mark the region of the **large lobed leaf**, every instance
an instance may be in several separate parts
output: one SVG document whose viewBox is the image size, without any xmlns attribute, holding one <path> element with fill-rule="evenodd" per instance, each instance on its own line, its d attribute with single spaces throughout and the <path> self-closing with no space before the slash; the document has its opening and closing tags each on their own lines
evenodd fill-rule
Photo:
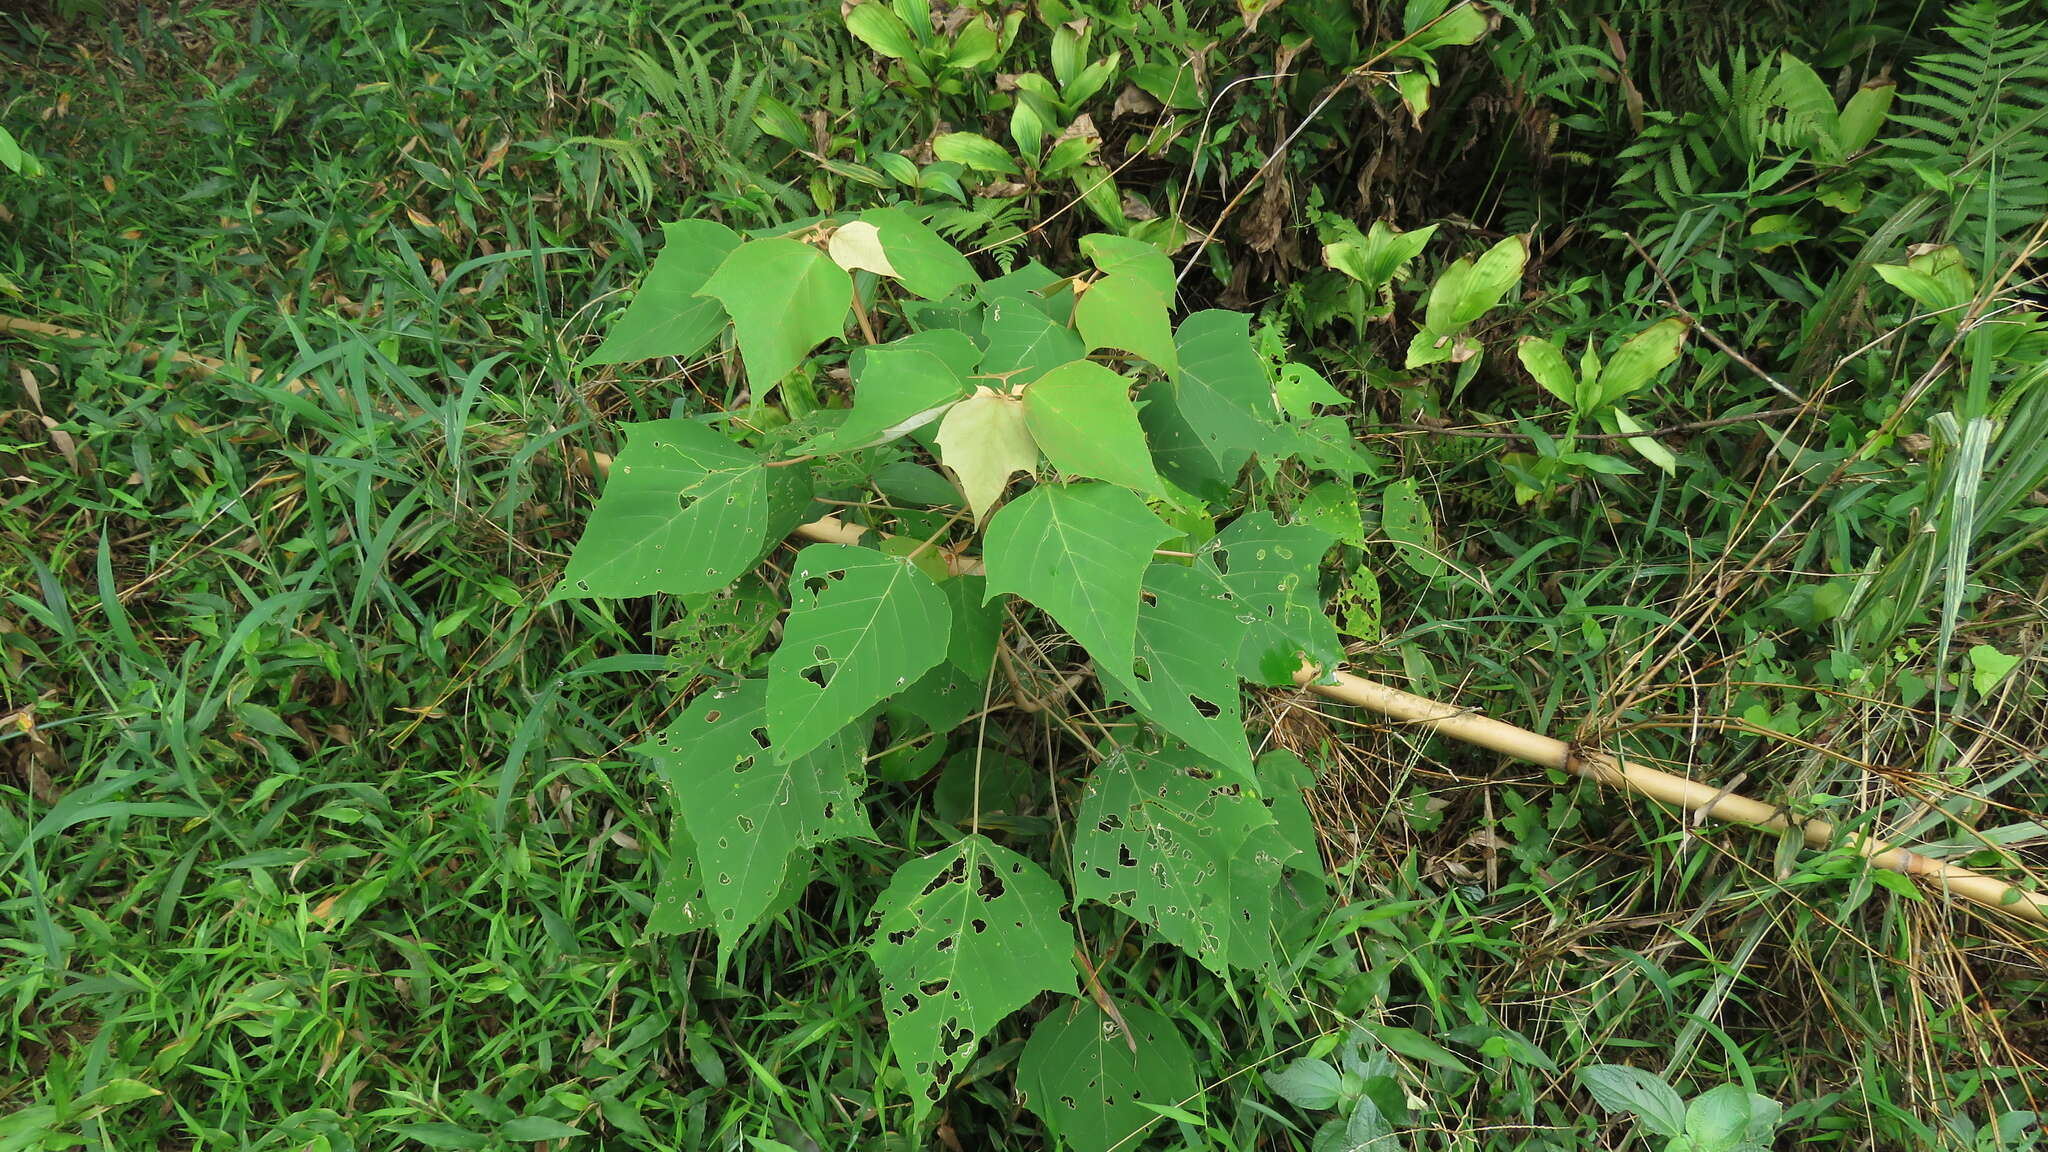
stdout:
<svg viewBox="0 0 2048 1152">
<path fill-rule="evenodd" d="M 1074 994 L 1073 933 L 1061 913 L 1064 899 L 1060 886 L 1035 863 L 980 836 L 969 835 L 947 850 L 901 865 L 876 904 L 868 952 L 880 973 L 891 1047 L 910 1084 L 915 1115 L 921 1118 L 944 1094 L 953 1077 L 970 1062 L 981 1038 L 997 1023 L 1044 991 Z"/>
<path fill-rule="evenodd" d="M 796 555 L 790 589 L 792 608 L 768 669 L 769 730 L 777 759 L 786 763 L 818 747 L 876 704 L 916 681 L 946 657 L 952 610 L 938 586 L 915 563 L 860 546 L 813 543 Z"/>
<path fill-rule="evenodd" d="M 811 496 L 810 475 L 803 467 L 767 468 L 758 456 L 732 443 L 720 433 L 695 421 L 673 419 L 624 425 L 626 444 L 612 465 L 605 489 L 549 601 L 583 597 L 627 597 L 662 592 L 687 596 L 720 590 L 750 570 L 764 553 L 800 523 Z"/>
<path fill-rule="evenodd" d="M 774 757 L 767 732 L 770 691 L 766 682 L 754 678 L 725 689 L 701 693 L 681 715 L 653 739 L 632 749 L 650 760 L 674 800 L 696 854 L 696 871 L 719 943 L 721 965 L 740 937 L 765 914 L 783 888 L 793 858 L 818 844 L 847 837 L 873 835 L 861 799 L 865 782 L 861 771 L 865 742 L 857 735 L 835 734 L 802 756 L 786 759 Z"/>
<path fill-rule="evenodd" d="M 1150 720 L 1212 760 L 1247 786 L 1257 785 L 1244 725 L 1237 663 L 1242 632 L 1241 609 L 1227 586 L 1210 569 L 1160 561 L 1145 572 L 1136 635 L 1136 662 L 1127 672 L 1104 665 L 1098 666 L 1105 680 Z"/>
<path fill-rule="evenodd" d="M 1028 428 L 1042 453 L 1065 474 L 1104 480 L 1156 495 L 1161 493 L 1159 478 L 1153 467 L 1137 411 L 1129 397 L 1130 380 L 1103 366 L 1086 360 L 1076 360 L 1047 371 L 1024 391 L 1023 404 Z"/>
<path fill-rule="evenodd" d="M 820 342 L 841 336 L 851 307 L 852 282 L 849 273 L 818 248 L 787 238 L 748 239 L 733 250 L 700 289 L 700 294 L 718 299 L 732 318 L 750 386 L 759 397 L 778 384 Z"/>
<path fill-rule="evenodd" d="M 1119 1008 L 1120 1022 L 1085 1000 L 1066 1011 L 1056 1011 L 1036 1025 L 1018 1063 L 1017 1080 L 1025 1103 L 1073 1152 L 1102 1152 L 1138 1146 L 1143 1134 L 1162 1118 L 1145 1104 L 1183 1108 L 1200 1093 L 1193 1054 L 1172 1021 L 1159 1013 L 1127 1003 Z"/>
<path fill-rule="evenodd" d="M 586 364 L 605 365 L 664 356 L 693 357 L 714 339 L 727 321 L 726 315 L 716 300 L 698 294 L 715 270 L 740 243 L 740 237 L 726 226 L 707 220 L 689 220 L 663 225 L 664 245 L 642 281 L 637 294 Z"/>
<path fill-rule="evenodd" d="M 1242 634 L 1238 666 L 1243 677 L 1271 685 L 1289 685 L 1304 656 L 1319 666 L 1334 666 L 1342 658 L 1342 645 L 1322 603 L 1319 578 L 1320 560 L 1336 541 L 1324 532 L 1307 524 L 1280 525 L 1266 511 L 1242 515 L 1203 548 L 1200 561 L 1217 572 L 1239 605 Z"/>
<path fill-rule="evenodd" d="M 991 519 L 983 539 L 988 595 L 1012 592 L 1044 611 L 1062 626 L 1100 665 L 1118 669 L 1132 666 L 1141 580 L 1156 547 L 1175 534 L 1129 489 L 1101 483 L 1038 486 L 1003 508 Z"/>
<path fill-rule="evenodd" d="M 1091 774 L 1076 827 L 1073 870 L 1076 899 L 1094 899 L 1147 925 L 1218 974 L 1225 975 L 1233 962 L 1262 966 L 1270 958 L 1275 932 L 1273 898 L 1285 861 L 1296 854 L 1264 804 L 1238 784 L 1225 782 L 1201 759 L 1183 748 L 1153 754 L 1122 746 Z"/>
</svg>

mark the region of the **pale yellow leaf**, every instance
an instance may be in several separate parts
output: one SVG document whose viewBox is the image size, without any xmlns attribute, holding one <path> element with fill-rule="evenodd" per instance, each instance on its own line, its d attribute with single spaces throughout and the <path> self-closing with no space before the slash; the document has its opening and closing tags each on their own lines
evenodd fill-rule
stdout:
<svg viewBox="0 0 2048 1152">
<path fill-rule="evenodd" d="M 945 415 L 936 437 L 941 462 L 957 476 L 978 523 L 1001 497 L 1010 477 L 1018 471 L 1033 472 L 1039 459 L 1039 449 L 1028 428 L 1021 400 L 983 386 L 976 394 L 954 405 Z"/>
<path fill-rule="evenodd" d="M 847 271 L 863 269 L 894 278 L 898 275 L 882 246 L 877 226 L 863 221 L 852 221 L 838 227 L 833 233 L 828 243 L 828 253 L 834 262 Z"/>
</svg>

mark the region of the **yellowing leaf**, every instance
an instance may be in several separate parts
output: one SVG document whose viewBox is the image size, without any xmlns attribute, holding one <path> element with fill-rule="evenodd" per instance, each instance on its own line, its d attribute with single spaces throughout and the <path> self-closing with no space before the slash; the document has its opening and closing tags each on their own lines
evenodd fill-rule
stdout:
<svg viewBox="0 0 2048 1152">
<path fill-rule="evenodd" d="M 863 221 L 852 221 L 838 227 L 828 242 L 828 253 L 833 261 L 848 272 L 862 268 L 882 276 L 896 277 L 897 273 L 883 247 L 878 227 Z"/>
<path fill-rule="evenodd" d="M 954 405 L 942 420 L 936 439 L 941 462 L 955 473 L 964 491 L 977 522 L 984 520 L 1015 471 L 1033 472 L 1039 459 L 1038 447 L 1028 427 L 1023 405 L 1019 399 L 983 386 L 976 394 Z"/>
</svg>

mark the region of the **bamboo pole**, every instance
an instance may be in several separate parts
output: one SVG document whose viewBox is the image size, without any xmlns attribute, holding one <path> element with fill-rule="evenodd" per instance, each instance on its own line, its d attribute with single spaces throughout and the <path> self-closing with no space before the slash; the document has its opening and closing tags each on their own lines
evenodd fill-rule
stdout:
<svg viewBox="0 0 2048 1152">
<path fill-rule="evenodd" d="M 1437 733 L 1537 765 L 1564 770 L 1609 787 L 1663 801 L 1691 814 L 1778 832 L 1796 825 L 1781 808 L 1694 780 L 1619 759 L 1603 751 L 1582 748 L 1469 710 L 1431 700 L 1340 670 L 1326 679 L 1306 663 L 1295 677 L 1296 683 L 1325 698 L 1366 708 L 1394 720 L 1421 725 Z M 2048 895 L 2031 893 L 1998 879 L 1863 835 L 1848 835 L 1845 841 L 1874 866 L 1928 881 L 1951 895 L 2036 924 L 2048 924 Z M 799 526 L 795 534 L 811 541 L 856 544 L 868 530 L 830 516 Z M 1819 849 L 1833 845 L 1840 835 L 1832 823 L 1813 819 L 1795 822 L 1806 844 Z M 967 557 L 949 557 L 956 572 L 981 572 L 980 560 Z"/>
</svg>

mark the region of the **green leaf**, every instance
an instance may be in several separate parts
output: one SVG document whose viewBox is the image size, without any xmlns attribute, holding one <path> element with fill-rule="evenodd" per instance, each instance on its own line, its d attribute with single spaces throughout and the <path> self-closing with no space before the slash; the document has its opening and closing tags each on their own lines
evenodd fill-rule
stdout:
<svg viewBox="0 0 2048 1152">
<path fill-rule="evenodd" d="M 1517 346 L 1518 358 L 1543 389 L 1575 411 L 1579 410 L 1579 392 L 1577 376 L 1557 345 L 1541 337 L 1523 336 Z"/>
<path fill-rule="evenodd" d="M 797 451 L 805 454 L 823 454 L 849 451 L 886 443 L 939 418 L 952 404 L 968 395 L 968 385 L 950 365 L 929 351 L 890 344 L 866 349 L 854 383 L 854 405 L 844 421 L 836 428 L 807 440 Z"/>
<path fill-rule="evenodd" d="M 1281 368 L 1273 390 L 1282 407 L 1290 416 L 1301 421 L 1315 417 L 1314 407 L 1319 404 L 1337 406 L 1351 404 L 1350 399 L 1332 387 L 1320 373 L 1307 365 L 1288 363 Z"/>
<path fill-rule="evenodd" d="M 1242 632 L 1237 668 L 1242 676 L 1268 685 L 1290 685 L 1304 655 L 1317 666 L 1330 667 L 1342 660 L 1342 644 L 1320 601 L 1319 562 L 1335 540 L 1308 524 L 1280 526 L 1269 513 L 1257 512 L 1240 516 L 1202 550 L 1202 560 L 1220 574 L 1238 602 Z"/>
<path fill-rule="evenodd" d="M 1980 644 L 1972 647 L 1967 654 L 1973 669 L 1972 678 L 1974 688 L 1980 696 L 1988 694 L 2020 663 L 2020 656 L 2005 654 L 1991 645 Z"/>
<path fill-rule="evenodd" d="M 933 152 L 939 159 L 961 164 L 979 171 L 1002 175 L 1016 175 L 1018 171 L 1015 161 L 1001 145 L 983 135 L 967 132 L 954 132 L 938 135 L 933 142 Z"/>
<path fill-rule="evenodd" d="M 711 927 L 713 922 L 705 903 L 703 889 L 696 867 L 697 850 L 685 821 L 679 816 L 672 820 L 667 852 L 644 930 L 648 936 L 678 935 Z"/>
<path fill-rule="evenodd" d="M 1626 443 L 1668 475 L 1676 475 L 1677 460 L 1674 454 L 1654 438 L 1639 434 L 1648 431 L 1625 411 L 1617 407 L 1609 412 L 1619 432 L 1630 435 Z"/>
<path fill-rule="evenodd" d="M 914 1119 L 920 1119 L 941 1099 L 954 1076 L 970 1062 L 980 1039 L 1005 1017 L 1044 991 L 1074 994 L 1073 933 L 1062 915 L 1061 887 L 1036 864 L 980 836 L 966 836 L 950 849 L 900 866 L 877 903 L 867 951 L 880 973 L 891 1048 L 911 1085 Z"/>
<path fill-rule="evenodd" d="M 1362 548 L 1366 542 L 1357 491 L 1350 483 L 1327 481 L 1313 487 L 1292 515 L 1295 522 L 1307 524 L 1340 542 Z"/>
<path fill-rule="evenodd" d="M 869 0 L 856 6 L 844 16 L 848 31 L 879 54 L 892 59 L 908 59 L 916 54 L 917 49 L 907 26 L 883 4 Z"/>
<path fill-rule="evenodd" d="M 1343 240 L 1324 246 L 1323 257 L 1326 265 L 1375 290 L 1385 289 L 1404 266 L 1422 251 L 1439 226 L 1433 225 L 1406 232 L 1396 232 L 1384 221 L 1375 221 L 1359 242 Z"/>
<path fill-rule="evenodd" d="M 852 282 L 849 273 L 818 248 L 783 237 L 744 241 L 729 254 L 698 293 L 719 299 L 732 319 L 750 384 L 757 398 L 766 394 L 820 342 L 842 336 L 851 303 Z"/>
<path fill-rule="evenodd" d="M 1412 4 L 1405 30 L 1412 35 L 1402 46 L 1403 52 L 1425 52 L 1439 47 L 1475 44 L 1488 30 L 1487 14 L 1474 3 L 1460 3 L 1439 16 L 1435 11 L 1418 19 Z M 1438 4 L 1432 7 L 1443 9 L 1446 5 Z"/>
<path fill-rule="evenodd" d="M 1603 1109 L 1634 1114 L 1649 1128 L 1660 1135 L 1676 1138 L 1685 1130 L 1686 1108 L 1678 1094 L 1659 1076 L 1646 1070 L 1624 1065 L 1601 1064 L 1580 1068 L 1576 1075 L 1579 1082 Z"/>
<path fill-rule="evenodd" d="M 1897 91 L 1896 85 L 1889 82 L 1872 82 L 1860 88 L 1841 109 L 1834 142 L 1844 157 L 1854 154 L 1869 145 L 1883 126 Z"/>
<path fill-rule="evenodd" d="M 1276 458 L 1287 450 L 1288 440 L 1275 424 L 1273 392 L 1264 365 L 1250 339 L 1249 318 L 1243 313 L 1212 309 L 1186 317 L 1176 335 L 1179 375 L 1147 385 L 1140 419 L 1171 480 L 1192 491 L 1232 482 L 1254 452 Z"/>
<path fill-rule="evenodd" d="M 1143 1007 L 1121 1005 L 1122 1024 L 1085 1000 L 1068 1011 L 1055 1011 L 1036 1025 L 1019 1060 L 1016 1079 L 1025 1104 L 1073 1152 L 1102 1152 L 1138 1146 L 1136 1138 L 1157 1123 L 1157 1114 L 1143 1105 L 1177 1108 L 1200 1094 L 1193 1054 L 1169 1018 Z"/>
<path fill-rule="evenodd" d="M 1132 666 L 1141 579 L 1156 547 L 1175 534 L 1128 489 L 1101 483 L 1038 486 L 1001 510 L 991 520 L 983 537 L 988 595 L 1011 592 L 1045 611 L 1102 666 L 1121 669 Z"/>
<path fill-rule="evenodd" d="M 1155 495 L 1163 494 L 1136 411 L 1129 396 L 1130 380 L 1103 366 L 1086 360 L 1076 360 L 1047 371 L 1024 391 L 1023 405 L 1029 429 L 1041 452 L 1064 473 L 1109 481 Z"/>
<path fill-rule="evenodd" d="M 984 376 L 996 377 L 1012 389 L 1030 384 L 1048 369 L 1083 358 L 1086 350 L 1078 333 L 1051 318 L 1042 309 L 1043 301 L 1035 300 L 1020 292 L 989 297 L 983 330 L 985 347 L 980 370 Z"/>
<path fill-rule="evenodd" d="M 1526 241 L 1520 236 L 1510 236 L 1477 258 L 1461 258 L 1442 273 L 1432 291 L 1426 307 L 1425 330 L 1438 336 L 1456 333 L 1500 303 L 1510 290 L 1518 284 L 1527 258 Z"/>
<path fill-rule="evenodd" d="M 978 284 L 979 277 L 968 259 L 930 227 L 897 206 L 864 211 L 860 219 L 876 227 L 881 245 L 902 284 L 913 293 L 928 300 L 940 300 L 960 286 Z"/>
<path fill-rule="evenodd" d="M 1177 289 L 1172 259 L 1156 245 L 1124 236 L 1098 233 L 1084 236 L 1079 240 L 1079 248 L 1103 275 L 1127 274 L 1147 285 L 1165 300 L 1171 300 Z"/>
<path fill-rule="evenodd" d="M 1669 317 L 1632 336 L 1607 362 L 1598 377 L 1597 398 L 1581 410 L 1612 404 L 1635 393 L 1650 383 L 1676 360 L 1690 330 L 1689 321 Z"/>
<path fill-rule="evenodd" d="M 1017 398 L 985 387 L 948 410 L 935 437 L 940 461 L 957 476 L 977 523 L 985 520 L 1015 472 L 1034 472 L 1040 454 L 1027 424 L 1023 403 Z"/>
<path fill-rule="evenodd" d="M 1731 1152 L 1743 1144 L 1750 1125 L 1750 1093 L 1740 1084 L 1724 1083 L 1697 1096 L 1687 1105 L 1685 1132 L 1696 1152 Z"/>
<path fill-rule="evenodd" d="M 1087 351 L 1105 348 L 1134 353 L 1171 374 L 1178 371 L 1178 357 L 1168 314 L 1168 296 L 1142 277 L 1125 271 L 1104 276 L 1085 287 L 1075 307 L 1075 323 Z"/>
<path fill-rule="evenodd" d="M 769 730 L 778 760 L 785 763 L 818 747 L 876 704 L 917 680 L 946 657 L 952 609 L 936 583 L 913 563 L 860 546 L 813 543 L 796 555 L 790 589 L 792 608 L 768 670 Z"/>
<path fill-rule="evenodd" d="M 1440 1044 L 1414 1029 L 1365 1021 L 1360 1026 L 1397 1054 L 1459 1073 L 1469 1072 L 1470 1068 L 1466 1063 Z"/>
<path fill-rule="evenodd" d="M 730 229 L 713 221 L 689 220 L 663 225 L 664 245 L 623 315 L 615 321 L 598 349 L 584 363 L 590 367 L 667 356 L 685 358 L 695 356 L 719 334 L 727 319 L 717 300 L 697 295 L 721 263 L 741 244 L 740 237 Z"/>
<path fill-rule="evenodd" d="M 1409 567 L 1426 580 L 1440 575 L 1449 567 L 1440 552 L 1432 516 L 1427 505 L 1421 498 L 1414 480 L 1406 479 L 1388 484 L 1382 492 L 1382 530 L 1396 544 L 1396 552 Z"/>
<path fill-rule="evenodd" d="M 583 1130 L 550 1118 L 534 1116 L 522 1116 L 506 1122 L 498 1130 L 497 1135 L 503 1139 L 518 1142 L 565 1139 L 583 1135 Z"/>
<path fill-rule="evenodd" d="M 728 688 L 700 693 L 683 714 L 653 739 L 632 749 L 650 760 L 680 813 L 697 853 L 697 871 L 719 944 L 721 966 L 743 934 L 765 914 L 783 888 L 794 856 L 834 839 L 873 835 L 862 801 L 864 737 L 837 735 L 793 762 L 777 762 L 768 737 L 770 688 L 766 681 L 752 678 Z"/>
<path fill-rule="evenodd" d="M 1344 1095 L 1341 1074 L 1327 1061 L 1313 1057 L 1302 1057 L 1291 1062 L 1284 1068 L 1265 1077 L 1267 1087 L 1297 1107 L 1309 1110 L 1324 1110 L 1336 1107 Z"/>
<path fill-rule="evenodd" d="M 1134 665 L 1129 673 L 1099 664 L 1104 679 L 1149 719 L 1222 767 L 1246 787 L 1258 785 L 1246 736 L 1237 666 L 1242 610 L 1226 585 L 1212 572 L 1178 563 L 1158 562 L 1146 571 L 1139 610 Z"/>
<path fill-rule="evenodd" d="M 792 531 L 808 508 L 811 492 L 809 472 L 801 467 L 766 468 L 762 460 L 701 423 L 678 419 L 624 425 L 626 444 L 613 464 L 606 486 L 549 602 L 570 598 L 639 596 L 659 592 L 684 595 L 717 592 L 747 572 L 767 549 Z"/>
<path fill-rule="evenodd" d="M 479 1149 L 488 1147 L 492 1141 L 489 1136 L 446 1123 L 421 1123 L 417 1124 L 393 1124 L 390 1130 L 394 1134 L 432 1148 Z"/>
<path fill-rule="evenodd" d="M 1284 861 L 1295 852 L 1277 833 L 1272 815 L 1242 786 L 1221 781 L 1203 761 L 1183 748 L 1150 754 L 1122 746 L 1091 774 L 1076 826 L 1073 873 L 1076 899 L 1094 899 L 1145 924 L 1219 975 L 1227 975 L 1231 959 L 1262 948 L 1270 955 L 1272 898 Z"/>
</svg>

